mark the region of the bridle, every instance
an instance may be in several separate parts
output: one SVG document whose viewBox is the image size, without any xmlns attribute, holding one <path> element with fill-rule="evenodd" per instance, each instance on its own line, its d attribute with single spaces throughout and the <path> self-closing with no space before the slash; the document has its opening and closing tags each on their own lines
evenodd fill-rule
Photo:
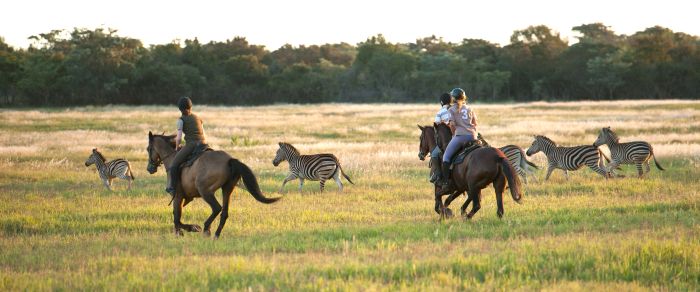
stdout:
<svg viewBox="0 0 700 292">
<path fill-rule="evenodd" d="M 149 161 L 148 165 L 148 169 L 156 169 L 163 164 L 163 161 L 174 154 L 178 151 L 174 151 L 167 155 L 163 157 L 160 157 L 160 155 L 157 155 L 157 159 L 155 160 L 151 157 L 153 157 L 152 151 L 153 153 L 153 147 L 149 144 L 148 151 Z"/>
</svg>

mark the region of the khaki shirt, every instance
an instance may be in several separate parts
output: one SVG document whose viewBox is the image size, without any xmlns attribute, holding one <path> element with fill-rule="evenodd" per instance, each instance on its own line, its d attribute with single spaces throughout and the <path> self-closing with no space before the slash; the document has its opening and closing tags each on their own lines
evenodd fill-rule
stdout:
<svg viewBox="0 0 700 292">
<path fill-rule="evenodd" d="M 457 110 L 458 105 L 456 104 L 449 108 L 450 117 L 449 118 L 450 122 L 454 124 L 455 128 L 455 135 L 467 135 L 471 134 L 475 138 L 477 135 L 476 127 L 477 125 L 477 120 L 475 112 L 467 105 L 463 105 L 458 113 Z"/>
</svg>

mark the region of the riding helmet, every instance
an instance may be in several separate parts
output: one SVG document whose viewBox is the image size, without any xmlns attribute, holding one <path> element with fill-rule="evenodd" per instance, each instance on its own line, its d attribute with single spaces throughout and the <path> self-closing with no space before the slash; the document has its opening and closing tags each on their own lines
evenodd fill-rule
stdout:
<svg viewBox="0 0 700 292">
<path fill-rule="evenodd" d="M 181 97 L 178 102 L 178 108 L 182 111 L 184 111 L 192 108 L 192 102 L 190 98 L 188 97 Z"/>
<path fill-rule="evenodd" d="M 450 95 L 456 100 L 459 100 L 466 99 L 466 94 L 464 90 L 460 88 L 455 88 L 451 91 Z"/>
<path fill-rule="evenodd" d="M 443 93 L 440 97 L 440 101 L 441 105 L 448 105 L 452 103 L 452 96 L 448 93 Z"/>
</svg>

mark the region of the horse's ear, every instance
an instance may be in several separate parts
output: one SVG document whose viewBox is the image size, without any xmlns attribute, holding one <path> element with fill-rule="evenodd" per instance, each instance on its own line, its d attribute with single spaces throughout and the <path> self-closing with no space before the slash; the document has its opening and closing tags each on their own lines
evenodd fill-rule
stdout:
<svg viewBox="0 0 700 292">
<path fill-rule="evenodd" d="M 437 127 L 438 125 L 438 123 L 434 122 L 433 125 L 433 127 Z"/>
<path fill-rule="evenodd" d="M 421 126 L 422 125 L 417 125 L 418 127 L 421 131 L 424 130 L 425 127 Z"/>
<path fill-rule="evenodd" d="M 152 132 L 150 130 L 148 134 L 149 134 L 149 140 L 151 140 L 153 136 Z"/>
</svg>

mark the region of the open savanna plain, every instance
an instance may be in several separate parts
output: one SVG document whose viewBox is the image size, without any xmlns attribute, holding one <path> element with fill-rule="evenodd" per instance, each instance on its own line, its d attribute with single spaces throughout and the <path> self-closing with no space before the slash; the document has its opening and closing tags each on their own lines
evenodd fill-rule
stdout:
<svg viewBox="0 0 700 292">
<path fill-rule="evenodd" d="M 472 290 L 696 290 L 700 288 L 700 101 L 620 101 L 610 102 L 538 103 L 473 106 L 479 117 L 479 130 L 492 145 L 515 144 L 527 149 L 534 134 L 545 134 L 561 145 L 593 144 L 601 127 L 611 126 L 624 141 L 645 140 L 651 143 L 664 172 L 653 167 L 651 173 L 640 181 L 633 166 L 623 166 L 622 173 L 628 177 L 606 180 L 588 169 L 571 172 L 568 182 L 559 169 L 544 183 L 545 156 L 541 153 L 529 158 L 542 168 L 536 172 L 537 179 L 524 186 L 525 197 L 519 206 L 505 193 L 505 218 L 498 219 L 493 188 L 484 189 L 482 209 L 471 221 L 455 218 L 441 222 L 435 212 L 427 162 L 418 160 L 419 125 L 431 124 L 437 105 L 398 104 L 357 105 L 340 104 L 239 107 L 195 106 L 194 111 L 202 117 L 209 142 L 214 148 L 223 149 L 254 169 L 266 197 L 285 197 L 273 205 L 262 205 L 243 189 L 234 191 L 230 216 L 220 239 L 214 240 L 195 232 L 175 237 L 163 169 L 151 176 L 146 172 L 148 131 L 173 133 L 178 112 L 176 107 L 83 107 L 79 108 L 0 110 L 0 290 Z M 297 192 L 297 180 L 288 184 L 284 194 L 276 192 L 287 173 L 286 162 L 275 168 L 271 162 L 281 140 L 292 143 L 304 153 L 334 152 L 356 185 L 346 185 L 344 194 L 331 182 L 324 193 L 318 193 L 318 182 L 306 182 L 301 194 Z M 109 193 L 102 185 L 94 166 L 85 167 L 84 163 L 95 146 L 110 160 L 121 157 L 130 161 L 137 179 L 129 192 L 124 180 L 115 180 L 115 191 Z M 202 224 L 211 209 L 199 198 L 184 208 L 184 222 Z M 465 199 L 459 198 L 451 207 L 458 208 Z"/>
</svg>

